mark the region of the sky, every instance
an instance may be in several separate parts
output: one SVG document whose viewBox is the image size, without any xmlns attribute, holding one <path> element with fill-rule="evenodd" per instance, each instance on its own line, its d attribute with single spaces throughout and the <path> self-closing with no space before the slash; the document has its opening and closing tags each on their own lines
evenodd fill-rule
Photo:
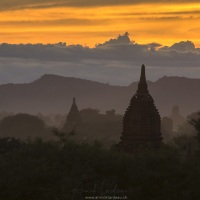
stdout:
<svg viewBox="0 0 200 200">
<path fill-rule="evenodd" d="M 30 82 L 39 78 L 44 74 L 53 74 L 80 78 L 117 85 L 129 85 L 134 81 L 138 81 L 141 65 L 146 64 L 147 79 L 155 81 L 164 76 L 182 76 L 192 78 L 200 78 L 200 39 L 199 35 L 200 29 L 200 2 L 195 0 L 107 0 L 13 0 L 0 0 L 0 84 Z"/>
<path fill-rule="evenodd" d="M 93 47 L 98 43 L 102 43 L 107 40 L 125 32 L 129 32 L 131 39 L 139 43 L 143 44 L 155 42 L 165 45 L 171 45 L 176 42 L 186 40 L 190 40 L 194 42 L 195 46 L 200 47 L 200 40 L 199 36 L 200 28 L 200 2 L 196 0 L 120 0 L 42 0 L 0 0 L 0 24 L 1 28 L 0 35 L 0 43 L 4 42 L 13 44 L 26 43 L 50 43 L 65 42 L 68 44 L 78 44 Z"/>
</svg>

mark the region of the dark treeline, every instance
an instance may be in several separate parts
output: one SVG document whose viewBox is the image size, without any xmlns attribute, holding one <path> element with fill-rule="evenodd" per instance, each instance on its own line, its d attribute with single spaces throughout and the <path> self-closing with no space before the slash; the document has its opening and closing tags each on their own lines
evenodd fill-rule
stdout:
<svg viewBox="0 0 200 200">
<path fill-rule="evenodd" d="M 199 187 L 200 173 L 199 167 L 200 165 L 200 154 L 197 152 L 191 155 L 183 155 L 181 150 L 169 145 L 165 145 L 158 151 L 149 147 L 143 148 L 132 154 L 125 154 L 117 152 L 113 150 L 105 150 L 100 143 L 96 142 L 92 144 L 82 143 L 75 143 L 69 138 L 65 140 L 62 138 L 56 142 L 45 142 L 39 139 L 25 143 L 13 138 L 2 138 L 0 141 L 0 191 L 0 199 L 19 200 L 23 199 L 36 200 L 54 200 L 75 199 L 80 200 L 86 197 L 107 196 L 126 197 L 129 199 L 147 200 L 146 199 L 174 200 L 181 199 L 200 199 Z"/>
<path fill-rule="evenodd" d="M 62 127 L 66 116 L 63 116 L 63 121 L 57 124 L 57 128 L 53 129 L 47 126 L 41 118 L 46 116 L 41 115 L 38 117 L 25 114 L 21 114 L 9 116 L 5 112 L 0 123 L 1 130 L 0 147 L 0 199 L 9 200 L 27 199 L 32 200 L 63 200 L 67 199 L 80 200 L 88 198 L 103 197 L 117 198 L 144 200 L 148 199 L 155 200 L 199 199 L 200 195 L 199 191 L 200 179 L 200 112 L 189 116 L 187 122 L 193 128 L 194 134 L 181 134 L 171 138 L 167 143 L 163 143 L 161 149 L 154 149 L 150 146 L 142 146 L 134 152 L 130 154 L 117 152 L 115 146 L 116 142 L 108 142 L 114 134 L 116 129 L 120 130 L 122 117 L 115 114 L 114 110 L 110 110 L 104 114 L 100 114 L 99 110 L 87 109 L 80 111 L 85 121 L 85 132 L 80 133 L 78 132 L 65 133 L 60 131 L 59 126 Z M 8 123 L 10 130 L 19 134 L 21 130 L 25 135 L 19 139 L 19 135 L 13 135 L 11 138 L 3 134 L 2 126 Z M 97 135 L 94 128 L 89 129 L 90 125 L 98 124 L 97 129 L 104 126 Z M 88 139 L 83 139 L 88 130 Z M 60 120 L 62 118 L 58 116 L 52 119 Z M 105 131 L 103 139 L 99 135 Z M 24 137 L 32 134 L 36 137 Z M 104 124 L 109 124 L 108 129 Z M 23 127 L 25 123 L 27 127 Z M 107 131 L 107 139 L 105 137 Z"/>
</svg>

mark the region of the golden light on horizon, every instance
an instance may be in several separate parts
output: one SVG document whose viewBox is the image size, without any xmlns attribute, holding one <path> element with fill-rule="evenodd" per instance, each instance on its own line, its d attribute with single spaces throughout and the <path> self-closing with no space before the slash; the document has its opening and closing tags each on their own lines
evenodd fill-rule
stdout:
<svg viewBox="0 0 200 200">
<path fill-rule="evenodd" d="M 91 47 L 98 43 L 102 43 L 107 40 L 125 32 L 129 32 L 131 39 L 139 43 L 144 43 L 156 42 L 165 45 L 171 45 L 176 42 L 184 40 L 190 40 L 194 42 L 196 47 L 200 47 L 200 40 L 199 36 L 200 24 L 200 3 L 193 4 L 146 4 L 123 6 L 91 7 L 86 7 L 82 8 L 76 7 L 64 7 L 40 8 L 4 11 L 0 12 L 0 23 L 1 27 L 0 36 L 0 43 L 48 43 L 65 42 L 68 44 L 78 44 L 87 45 Z"/>
</svg>

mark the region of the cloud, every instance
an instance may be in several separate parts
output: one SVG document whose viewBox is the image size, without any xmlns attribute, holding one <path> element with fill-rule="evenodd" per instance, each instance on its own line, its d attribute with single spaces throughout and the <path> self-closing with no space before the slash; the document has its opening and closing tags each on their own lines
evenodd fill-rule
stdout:
<svg viewBox="0 0 200 200">
<path fill-rule="evenodd" d="M 177 43 L 176 43 L 169 47 L 168 46 L 162 47 L 161 46 L 160 50 L 167 50 L 165 51 L 173 50 L 171 51 L 175 50 L 179 52 L 187 52 L 191 53 L 192 51 L 194 54 L 195 50 L 197 54 L 198 52 L 199 54 L 198 49 L 196 49 L 194 43 L 190 41 L 182 41 Z"/>
<path fill-rule="evenodd" d="M 196 10 L 184 11 L 173 11 L 171 10 L 167 12 L 165 11 L 159 10 L 161 11 L 155 12 L 129 12 L 123 13 L 125 12 L 119 13 L 118 14 L 118 15 L 125 16 L 138 16 L 143 15 L 141 16 L 150 15 L 155 15 L 153 16 L 160 15 L 189 15 L 187 14 L 194 15 L 198 15 L 200 14 L 200 10 Z"/>
<path fill-rule="evenodd" d="M 173 44 L 170 48 L 171 49 L 175 49 L 175 50 L 184 52 L 191 51 L 195 51 L 195 45 L 190 41 L 181 41 L 181 42 Z"/>
<path fill-rule="evenodd" d="M 117 85 L 127 85 L 134 81 L 138 81 L 138 69 L 143 63 L 147 66 L 148 78 L 150 80 L 155 80 L 165 75 L 182 76 L 195 78 L 199 78 L 200 64 L 200 50 L 190 41 L 182 41 L 169 47 L 162 47 L 161 44 L 156 43 L 144 44 L 139 44 L 130 40 L 128 32 L 126 33 L 95 46 L 97 47 L 91 48 L 80 45 L 67 45 L 64 43 L 51 44 L 47 45 L 41 44 L 29 44 L 13 45 L 4 43 L 0 45 L 0 50 L 1 54 L 0 59 L 0 84 L 7 83 L 16 83 L 29 82 L 34 80 L 45 74 L 55 74 L 64 76 L 68 76 L 87 79 L 106 83 L 108 82 Z"/>
<path fill-rule="evenodd" d="M 122 0 L 124 1 L 118 0 L 100 0 L 96 1 L 86 0 L 42 0 L 44 1 L 36 0 L 1 0 L 0 2 L 0 6 L 1 10 L 23 9 L 26 8 L 43 8 L 64 6 L 81 7 L 100 6 L 106 6 L 125 5 L 130 5 L 148 3 L 150 4 L 155 3 L 160 3 L 158 4 L 164 3 L 168 3 L 166 4 L 173 3 L 199 3 L 199 0 Z"/>
<path fill-rule="evenodd" d="M 145 20 L 156 21 L 154 20 L 159 21 L 170 21 L 175 20 L 175 21 L 179 20 L 186 19 L 186 18 L 185 16 L 184 18 L 179 16 L 163 17 L 151 17 L 147 16 L 149 17 L 143 17 L 137 18 L 141 20 Z M 192 19 L 189 17 L 188 16 L 187 19 Z"/>
<path fill-rule="evenodd" d="M 162 45 L 157 43 L 143 44 L 138 44 L 134 41 L 131 41 L 129 37 L 129 33 L 126 33 L 117 37 L 118 38 L 111 39 L 101 44 L 97 44 L 95 48 L 90 48 L 86 46 L 78 45 L 66 45 L 65 43 L 49 44 L 46 45 L 42 44 L 13 44 L 13 45 L 5 43 L 1 44 L 0 47 L 1 57 L 16 58 L 32 59 L 48 61 L 59 61 L 63 62 L 67 61 L 96 60 L 113 60 L 120 61 L 118 60 L 129 61 L 147 61 L 151 64 L 155 64 L 155 57 L 157 61 L 168 61 L 172 60 L 172 61 L 178 57 L 185 61 L 186 60 L 190 60 L 192 54 L 198 60 L 200 60 L 199 55 L 199 50 L 195 48 L 194 44 L 190 41 L 183 41 L 176 43 L 170 47 L 162 47 Z M 173 63 L 170 64 L 173 65 Z"/>
<path fill-rule="evenodd" d="M 91 19 L 93 20 L 88 19 L 84 19 L 69 18 L 67 19 L 48 20 L 26 20 L 20 21 L 22 20 L 17 21 L 11 20 L 13 21 L 0 21 L 0 25 L 13 26 L 23 26 L 21 27 L 30 26 L 38 27 L 43 26 L 41 27 L 48 26 L 46 27 L 53 26 L 62 26 L 60 25 L 70 26 L 85 25 L 89 26 L 101 24 L 102 25 L 108 24 L 110 23 L 108 20 L 104 19 Z"/>
<path fill-rule="evenodd" d="M 101 47 L 99 48 L 104 47 L 102 48 L 111 47 L 117 45 L 130 45 L 134 43 L 134 41 L 131 41 L 129 37 L 129 33 L 127 31 L 124 35 L 120 35 L 115 39 L 111 39 L 107 41 L 102 44 L 95 45 L 97 46 L 95 47 Z"/>
</svg>

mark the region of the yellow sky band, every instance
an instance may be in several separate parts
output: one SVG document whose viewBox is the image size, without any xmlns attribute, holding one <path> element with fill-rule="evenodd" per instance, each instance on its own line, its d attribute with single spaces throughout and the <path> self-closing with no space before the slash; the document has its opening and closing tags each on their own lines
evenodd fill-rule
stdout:
<svg viewBox="0 0 200 200">
<path fill-rule="evenodd" d="M 56 8 L 34 9 L 13 10 L 0 12 L 0 24 L 1 28 L 0 35 L 0 43 L 6 42 L 11 43 L 54 43 L 62 41 L 68 44 L 80 44 L 92 47 L 96 44 L 117 36 L 118 34 L 122 34 L 126 31 L 130 33 L 130 38 L 138 43 L 144 43 L 156 42 L 165 45 L 171 45 L 176 42 L 184 40 L 190 40 L 194 42 L 196 47 L 200 47 L 200 41 L 199 37 L 200 27 L 200 3 L 196 3 L 194 4 L 145 4 L 125 6 L 95 7 L 76 8 L 64 7 Z"/>
</svg>

